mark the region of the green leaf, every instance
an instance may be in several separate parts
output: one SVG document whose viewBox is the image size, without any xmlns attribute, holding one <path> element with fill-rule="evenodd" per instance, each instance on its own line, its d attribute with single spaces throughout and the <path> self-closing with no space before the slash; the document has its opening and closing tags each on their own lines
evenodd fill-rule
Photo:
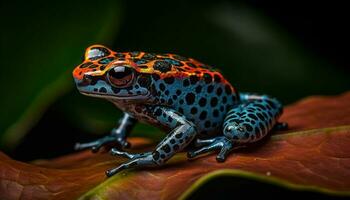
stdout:
<svg viewBox="0 0 350 200">
<path fill-rule="evenodd" d="M 79 63 L 85 48 L 89 45 L 97 43 L 110 43 L 118 27 L 118 22 L 120 11 L 118 2 L 110 0 L 91 4 L 85 1 L 76 1 L 67 3 L 57 2 L 34 2 L 29 5 L 11 1 L 1 7 L 1 19 L 7 19 L 2 21 L 1 46 L 1 54 L 3 70 L 0 74 L 0 83 L 3 87 L 3 94 L 0 102 L 3 106 L 0 115 L 0 137 L 1 147 L 12 148 L 36 122 L 48 106 L 57 98 L 70 91 L 75 86 L 71 77 L 71 70 Z"/>
</svg>

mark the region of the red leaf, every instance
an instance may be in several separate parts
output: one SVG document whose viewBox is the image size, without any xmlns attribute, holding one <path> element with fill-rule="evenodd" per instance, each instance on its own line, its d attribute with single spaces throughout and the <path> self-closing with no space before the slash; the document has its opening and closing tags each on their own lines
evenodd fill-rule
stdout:
<svg viewBox="0 0 350 200">
<path fill-rule="evenodd" d="M 178 154 L 163 167 L 156 169 L 131 170 L 123 172 L 109 179 L 105 178 L 104 171 L 123 162 L 123 159 L 112 157 L 105 153 L 93 154 L 87 151 L 47 161 L 41 161 L 34 164 L 29 164 L 13 160 L 0 153 L 0 197 L 7 199 L 73 199 L 83 195 L 87 197 L 105 197 L 123 199 L 163 198 L 168 199 L 178 198 L 197 181 L 203 181 L 203 177 L 214 171 L 226 169 L 222 174 L 246 175 L 268 181 L 274 180 L 287 187 L 301 187 L 326 192 L 349 194 L 350 188 L 350 95 L 349 92 L 340 96 L 334 97 L 310 97 L 286 108 L 281 120 L 289 123 L 290 129 L 282 134 L 276 134 L 260 145 L 235 152 L 223 163 L 217 163 L 214 155 L 209 155 L 190 161 L 186 160 L 185 153 Z M 140 152 L 150 148 L 150 141 L 135 137 L 132 142 L 136 148 L 134 150 Z"/>
</svg>

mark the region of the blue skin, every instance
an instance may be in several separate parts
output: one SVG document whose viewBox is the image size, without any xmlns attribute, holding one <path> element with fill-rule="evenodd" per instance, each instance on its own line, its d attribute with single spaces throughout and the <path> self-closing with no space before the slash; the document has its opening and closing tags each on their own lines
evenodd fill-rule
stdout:
<svg viewBox="0 0 350 200">
<path fill-rule="evenodd" d="M 263 138 L 272 128 L 281 129 L 286 128 L 287 124 L 276 122 L 282 112 L 282 104 L 277 100 L 268 96 L 234 92 L 225 90 L 226 83 L 217 81 L 208 83 L 203 80 L 191 81 L 189 77 L 168 80 L 156 78 L 150 74 L 144 74 L 136 71 L 127 63 L 120 63 L 110 69 L 106 75 L 87 74 L 83 80 L 75 79 L 78 90 L 85 95 L 107 99 L 113 103 L 124 112 L 124 116 L 120 120 L 117 127 L 112 130 L 111 134 L 93 142 L 76 145 L 76 149 L 90 148 L 96 152 L 103 146 L 110 143 L 116 143 L 122 149 L 130 146 L 126 139 L 135 123 L 139 121 L 155 125 L 169 131 L 167 135 L 156 147 L 153 151 L 137 154 L 133 154 L 113 148 L 110 154 L 128 158 L 128 161 L 115 168 L 106 171 L 106 176 L 111 176 L 125 169 L 146 166 L 162 166 L 166 161 L 192 143 L 199 149 L 188 151 L 188 157 L 192 158 L 204 153 L 215 151 L 219 152 L 216 158 L 218 162 L 223 162 L 227 157 L 230 151 L 245 144 L 255 142 Z M 116 87 L 112 82 L 110 76 L 119 77 L 124 85 Z M 96 52 L 103 58 L 103 52 L 95 51 L 87 54 L 96 57 Z M 177 62 L 172 59 L 166 62 Z"/>
</svg>

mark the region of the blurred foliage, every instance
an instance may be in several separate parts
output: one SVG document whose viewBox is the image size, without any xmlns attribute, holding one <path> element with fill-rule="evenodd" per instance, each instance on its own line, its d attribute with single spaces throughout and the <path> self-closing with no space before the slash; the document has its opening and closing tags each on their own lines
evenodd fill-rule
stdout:
<svg viewBox="0 0 350 200">
<path fill-rule="evenodd" d="M 95 3 L 93 8 L 105 12 L 92 12 L 85 6 L 84 1 L 62 4 L 58 2 L 35 2 L 26 4 L 11 1 L 1 6 L 2 29 L 1 34 L 1 55 L 2 64 L 0 78 L 0 84 L 6 89 L 6 93 L 0 102 L 3 106 L 0 117 L 1 124 L 0 133 L 2 144 L 8 146 L 15 144 L 36 122 L 47 107 L 55 100 L 73 88 L 71 76 L 72 67 L 78 63 L 82 56 L 82 52 L 89 44 L 111 41 L 117 28 L 118 10 L 118 4 L 114 1 L 104 2 L 100 4 Z"/>
<path fill-rule="evenodd" d="M 26 5 L 22 3 L 7 3 L 2 7 L 1 18 L 5 19 L 1 36 L 1 55 L 3 59 L 0 83 L 6 87 L 6 93 L 0 100 L 4 107 L 0 115 L 0 133 L 2 144 L 13 147 L 36 123 L 50 105 L 55 112 L 49 111 L 53 116 L 59 113 L 62 117 L 57 121 L 51 120 L 51 126 L 67 127 L 62 130 L 71 131 L 72 127 L 87 134 L 100 134 L 108 132 L 115 124 L 120 113 L 108 102 L 80 95 L 74 88 L 74 84 L 70 73 L 88 45 L 102 42 L 116 51 L 140 50 L 152 52 L 171 52 L 197 59 L 220 69 L 224 74 L 239 90 L 270 94 L 279 98 L 285 103 L 290 103 L 304 96 L 315 94 L 336 94 L 349 89 L 349 82 L 343 69 L 337 68 L 321 57 L 316 56 L 306 48 L 286 30 L 270 18 L 247 4 L 220 0 L 213 2 L 177 1 L 176 5 L 167 5 L 162 1 L 124 1 L 120 3 L 111 0 L 93 4 L 83 1 L 65 3 L 39 2 Z M 161 138 L 160 132 L 155 128 L 144 125 L 137 125 L 135 135 Z"/>
</svg>

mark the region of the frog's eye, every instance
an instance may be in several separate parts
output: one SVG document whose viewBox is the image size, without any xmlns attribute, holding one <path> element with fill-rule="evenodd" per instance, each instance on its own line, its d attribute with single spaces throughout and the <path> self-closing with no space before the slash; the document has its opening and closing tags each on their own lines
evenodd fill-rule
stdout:
<svg viewBox="0 0 350 200">
<path fill-rule="evenodd" d="M 134 77 L 134 72 L 130 67 L 122 66 L 117 66 L 115 67 L 110 69 L 107 74 L 108 81 L 114 86 L 120 88 L 124 87 L 128 87 L 131 84 Z"/>
</svg>

